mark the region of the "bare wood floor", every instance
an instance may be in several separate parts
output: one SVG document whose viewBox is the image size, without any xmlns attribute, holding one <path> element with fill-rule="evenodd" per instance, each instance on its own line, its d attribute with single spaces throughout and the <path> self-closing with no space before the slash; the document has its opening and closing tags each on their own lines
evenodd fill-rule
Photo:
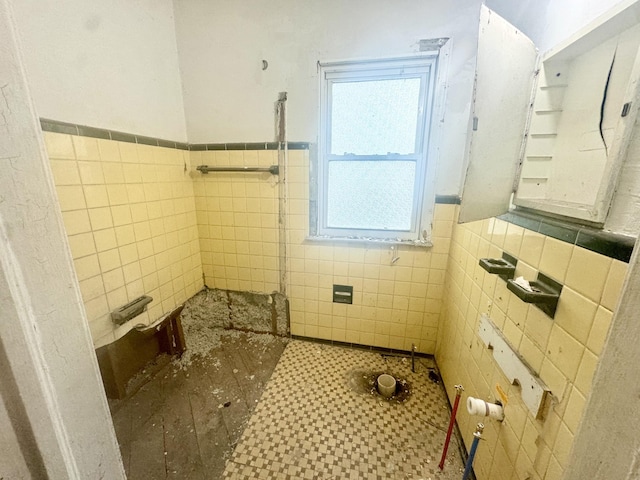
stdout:
<svg viewBox="0 0 640 480">
<path fill-rule="evenodd" d="M 231 454 L 241 435 L 250 416 L 286 345 L 286 340 L 274 337 L 266 341 L 264 336 L 232 332 L 222 335 L 222 345 L 214 349 L 203 359 L 197 358 L 185 369 L 169 363 L 151 378 L 144 386 L 124 400 L 111 402 L 112 415 L 127 475 L 130 480 L 155 480 L 168 478 L 185 479 L 219 479 Z"/>
</svg>

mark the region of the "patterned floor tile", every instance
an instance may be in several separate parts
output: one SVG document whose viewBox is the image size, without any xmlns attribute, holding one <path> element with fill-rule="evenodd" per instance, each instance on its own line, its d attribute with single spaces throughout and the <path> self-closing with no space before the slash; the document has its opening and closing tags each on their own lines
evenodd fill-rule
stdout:
<svg viewBox="0 0 640 480">
<path fill-rule="evenodd" d="M 432 363 L 427 359 L 417 359 L 416 373 L 411 372 L 411 364 L 408 358 L 382 355 L 374 352 L 292 340 L 285 350 L 224 472 L 224 479 L 418 479 L 447 480 L 460 478 L 463 467 L 454 438 L 443 472 L 437 469 L 449 419 L 448 404 L 442 386 L 429 380 L 427 373 Z M 371 378 L 374 372 L 384 372 L 406 381 L 410 394 L 404 402 L 385 399 L 367 389 L 365 377 Z"/>
</svg>

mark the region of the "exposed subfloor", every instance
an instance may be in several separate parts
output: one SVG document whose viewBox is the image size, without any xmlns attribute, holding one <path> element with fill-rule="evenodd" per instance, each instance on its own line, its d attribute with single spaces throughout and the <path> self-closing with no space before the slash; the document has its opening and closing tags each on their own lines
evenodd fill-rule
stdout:
<svg viewBox="0 0 640 480">
<path fill-rule="evenodd" d="M 411 361 L 404 357 L 386 356 L 373 352 L 292 340 L 286 348 L 224 472 L 224 479 L 457 479 L 462 477 L 463 465 L 454 437 L 443 472 L 437 469 L 449 419 L 448 403 L 443 388 L 429 379 L 429 368 L 434 366 L 430 359 L 418 359 L 416 373 L 411 373 Z M 385 372 L 407 381 L 410 394 L 404 402 L 383 399 L 378 393 L 371 390 L 369 381 L 372 373 Z"/>
<path fill-rule="evenodd" d="M 217 330 L 212 344 L 217 345 L 205 355 L 185 355 L 181 362 L 170 362 L 155 374 L 135 393 L 124 400 L 110 402 L 115 427 L 128 480 L 189 479 L 219 479 L 251 413 L 257 404 L 266 382 L 270 377 L 288 340 L 265 334 L 247 334 L 236 331 Z M 192 337 L 194 347 L 198 338 Z"/>
<path fill-rule="evenodd" d="M 454 436 L 444 470 L 440 471 L 438 466 L 449 415 L 448 404 L 442 386 L 431 381 L 428 374 L 434 365 L 431 359 L 416 359 L 416 373 L 412 373 L 409 358 L 382 355 L 374 352 L 299 341 L 290 341 L 269 335 L 246 334 L 235 331 L 218 331 L 220 344 L 203 356 L 191 356 L 187 362 L 171 362 L 153 375 L 143 387 L 125 400 L 110 403 L 127 476 L 130 480 L 185 479 L 459 479 L 463 468 Z M 372 390 L 373 378 L 383 371 L 407 382 L 405 394 L 387 401 Z"/>
</svg>

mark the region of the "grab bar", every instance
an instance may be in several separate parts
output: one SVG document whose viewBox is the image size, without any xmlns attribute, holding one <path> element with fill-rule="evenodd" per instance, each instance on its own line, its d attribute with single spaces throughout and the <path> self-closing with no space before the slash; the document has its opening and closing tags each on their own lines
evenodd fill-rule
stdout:
<svg viewBox="0 0 640 480">
<path fill-rule="evenodd" d="M 269 167 L 211 167 L 207 165 L 199 165 L 196 169 L 202 173 L 206 174 L 210 172 L 268 172 L 275 176 L 279 174 L 279 165 L 272 165 Z"/>
</svg>

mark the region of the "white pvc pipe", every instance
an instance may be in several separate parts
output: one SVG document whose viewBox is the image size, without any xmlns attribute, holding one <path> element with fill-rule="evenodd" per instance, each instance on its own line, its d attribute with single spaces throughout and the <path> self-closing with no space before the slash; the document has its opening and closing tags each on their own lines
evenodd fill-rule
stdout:
<svg viewBox="0 0 640 480">
<path fill-rule="evenodd" d="M 495 419 L 501 422 L 504 418 L 503 406 L 493 403 L 489 403 L 481 399 L 477 399 L 472 397 L 467 397 L 467 409 L 469 414 L 472 415 L 487 416 Z"/>
</svg>

